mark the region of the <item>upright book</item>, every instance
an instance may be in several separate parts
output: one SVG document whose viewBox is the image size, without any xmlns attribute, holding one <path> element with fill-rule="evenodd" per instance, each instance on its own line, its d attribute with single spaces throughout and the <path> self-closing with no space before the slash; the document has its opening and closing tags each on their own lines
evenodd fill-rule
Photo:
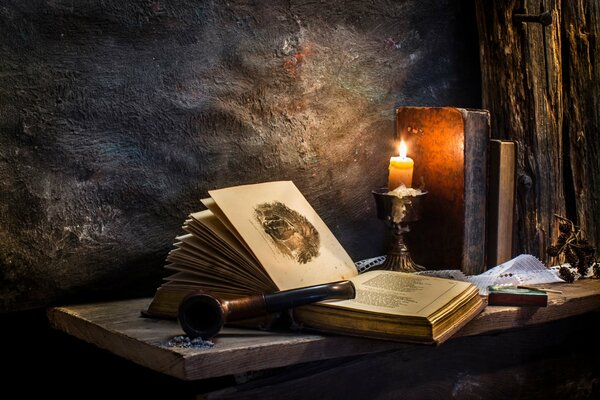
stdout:
<svg viewBox="0 0 600 400">
<path fill-rule="evenodd" d="M 492 139 L 490 143 L 489 184 L 488 210 L 487 265 L 492 266 L 500 265 L 512 258 L 513 226 L 513 219 L 515 199 L 516 150 L 516 144 L 511 141 Z"/>
<path fill-rule="evenodd" d="M 386 339 L 427 343 L 441 343 L 481 311 L 484 305 L 477 288 L 469 283 L 388 271 L 372 271 L 359 275 L 352 261 L 344 249 L 292 182 L 280 181 L 209 191 L 210 198 L 201 200 L 208 209 L 190 215 L 182 227 L 186 233 L 176 238 L 175 248 L 168 255 L 166 268 L 174 272 L 157 291 L 147 311 L 150 316 L 175 317 L 179 303 L 187 293 L 200 289 L 222 298 L 233 298 L 245 295 L 283 290 L 349 279 L 355 284 L 356 298 L 352 300 L 325 302 L 299 307 L 294 310 L 295 319 L 304 325 L 319 330 Z"/>
<path fill-rule="evenodd" d="M 407 142 L 409 154 L 414 160 L 413 187 L 419 187 L 422 183 L 429 194 L 423 206 L 422 219 L 416 223 L 407 238 L 411 254 L 416 262 L 430 269 L 460 269 L 469 276 L 484 272 L 486 264 L 486 210 L 488 147 L 490 136 L 490 117 L 488 111 L 446 107 L 399 107 L 396 111 L 396 134 Z"/>
</svg>

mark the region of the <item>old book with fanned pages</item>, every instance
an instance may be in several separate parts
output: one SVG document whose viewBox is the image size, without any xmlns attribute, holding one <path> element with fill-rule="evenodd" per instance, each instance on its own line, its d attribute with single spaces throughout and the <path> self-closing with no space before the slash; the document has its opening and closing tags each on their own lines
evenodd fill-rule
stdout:
<svg viewBox="0 0 600 400">
<path fill-rule="evenodd" d="M 265 293 L 350 279 L 356 287 L 356 299 L 324 302 L 295 308 L 294 319 L 306 327 L 324 331 L 395 340 L 428 343 L 440 343 L 448 338 L 482 310 L 484 305 L 477 288 L 470 283 L 390 271 L 370 271 L 359 275 L 350 257 L 315 211 L 291 181 L 278 181 L 209 191 L 210 198 L 202 200 L 207 209 L 190 215 L 183 225 L 184 234 L 177 237 L 174 246 L 167 259 L 166 268 L 173 272 L 158 289 L 147 311 L 148 315 L 160 317 L 175 317 L 179 303 L 186 294 L 200 289 L 219 297 L 228 299 L 256 293 Z"/>
</svg>

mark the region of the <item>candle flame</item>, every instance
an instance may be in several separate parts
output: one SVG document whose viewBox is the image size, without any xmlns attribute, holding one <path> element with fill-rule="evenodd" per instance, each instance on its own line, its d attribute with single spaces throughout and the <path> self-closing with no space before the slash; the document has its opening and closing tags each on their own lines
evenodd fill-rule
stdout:
<svg viewBox="0 0 600 400">
<path fill-rule="evenodd" d="M 404 141 L 405 140 L 401 140 L 399 146 L 399 154 L 402 159 L 405 159 L 407 156 L 407 147 Z"/>
</svg>

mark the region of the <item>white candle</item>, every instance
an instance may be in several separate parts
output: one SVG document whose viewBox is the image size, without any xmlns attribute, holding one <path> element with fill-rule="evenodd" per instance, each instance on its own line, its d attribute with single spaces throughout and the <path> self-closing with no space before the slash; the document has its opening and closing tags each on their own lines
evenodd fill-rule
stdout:
<svg viewBox="0 0 600 400">
<path fill-rule="evenodd" d="M 414 162 L 411 158 L 407 157 L 407 146 L 402 139 L 399 146 L 399 156 L 390 157 L 388 183 L 388 189 L 391 191 L 404 184 L 405 187 L 412 187 L 412 181 Z"/>
</svg>

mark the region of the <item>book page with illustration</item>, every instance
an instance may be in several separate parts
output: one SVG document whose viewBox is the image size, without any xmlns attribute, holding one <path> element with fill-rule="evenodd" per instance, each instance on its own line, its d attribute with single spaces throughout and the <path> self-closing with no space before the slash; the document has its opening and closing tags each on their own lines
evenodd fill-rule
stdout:
<svg viewBox="0 0 600 400">
<path fill-rule="evenodd" d="M 233 232 L 252 252 L 280 290 L 348 279 L 358 274 L 350 257 L 315 211 L 291 181 L 280 181 L 262 184 L 248 185 L 208 191 L 215 204 L 209 208 L 214 212 L 216 206 L 219 210 L 214 214 L 220 218 L 225 217 L 230 225 L 234 228 Z"/>
</svg>

